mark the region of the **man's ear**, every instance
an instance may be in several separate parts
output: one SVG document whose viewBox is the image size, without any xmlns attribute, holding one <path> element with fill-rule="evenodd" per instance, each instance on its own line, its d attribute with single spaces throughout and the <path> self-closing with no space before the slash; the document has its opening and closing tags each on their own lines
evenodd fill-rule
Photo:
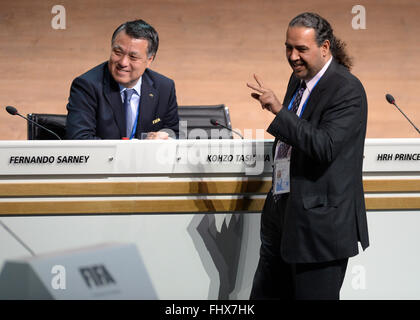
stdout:
<svg viewBox="0 0 420 320">
<path fill-rule="evenodd" d="M 323 56 L 325 57 L 330 49 L 330 42 L 329 40 L 325 40 L 321 46 L 321 51 Z"/>
<path fill-rule="evenodd" d="M 150 68 L 151 65 L 154 60 L 155 56 L 156 55 L 153 55 L 147 58 L 147 66 L 145 67 Z"/>
</svg>

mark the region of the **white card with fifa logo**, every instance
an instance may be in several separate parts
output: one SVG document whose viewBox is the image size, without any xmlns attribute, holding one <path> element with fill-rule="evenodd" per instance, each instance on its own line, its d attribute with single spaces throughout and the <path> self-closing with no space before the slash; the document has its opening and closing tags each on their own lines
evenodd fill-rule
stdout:
<svg viewBox="0 0 420 320">
<path fill-rule="evenodd" d="M 276 159 L 274 163 L 273 188 L 274 194 L 281 194 L 290 192 L 290 154 L 288 157 L 280 159 Z"/>
</svg>

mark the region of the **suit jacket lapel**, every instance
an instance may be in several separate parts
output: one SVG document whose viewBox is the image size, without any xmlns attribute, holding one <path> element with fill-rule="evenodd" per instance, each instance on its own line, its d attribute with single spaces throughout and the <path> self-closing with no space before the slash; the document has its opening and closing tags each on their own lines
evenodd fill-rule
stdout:
<svg viewBox="0 0 420 320">
<path fill-rule="evenodd" d="M 120 132 L 121 137 L 126 136 L 126 130 L 125 111 L 123 108 L 123 104 L 121 99 L 120 90 L 118 84 L 112 77 L 108 69 L 108 65 L 106 62 L 104 73 L 104 95 L 107 100 L 114 115 L 115 120 Z"/>
<path fill-rule="evenodd" d="M 147 69 L 142 78 L 141 93 L 140 101 L 139 116 L 136 133 L 137 137 L 141 132 L 146 132 L 151 125 L 153 121 L 156 117 L 155 116 L 157 109 L 156 107 L 158 102 L 159 96 L 158 90 L 154 87 L 154 83 L 147 73 Z"/>
<path fill-rule="evenodd" d="M 308 119 L 312 113 L 315 109 L 319 102 L 322 97 L 323 92 L 328 88 L 329 79 L 334 72 L 336 68 L 336 63 L 334 59 L 333 58 L 330 65 L 325 72 L 316 85 L 313 89 L 308 99 L 308 101 L 303 113 L 301 117 L 303 119 Z"/>
</svg>

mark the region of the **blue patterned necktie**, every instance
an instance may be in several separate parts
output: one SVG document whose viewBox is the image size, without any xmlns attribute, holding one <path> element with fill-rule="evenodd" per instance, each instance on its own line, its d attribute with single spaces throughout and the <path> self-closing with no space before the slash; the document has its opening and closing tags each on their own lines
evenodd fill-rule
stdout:
<svg viewBox="0 0 420 320">
<path fill-rule="evenodd" d="M 290 111 L 294 113 L 296 113 L 299 107 L 304 92 L 306 88 L 306 82 L 302 81 L 299 88 L 297 92 L 291 108 Z M 278 141 L 276 153 L 276 159 L 286 158 L 287 155 L 290 148 L 290 145 L 280 141 Z"/>
<path fill-rule="evenodd" d="M 124 108 L 126 116 L 126 137 L 130 138 L 131 136 L 132 128 L 134 120 L 134 116 L 131 107 L 131 103 L 130 105 L 131 98 L 134 92 L 134 89 L 126 89 L 124 92 Z"/>
</svg>

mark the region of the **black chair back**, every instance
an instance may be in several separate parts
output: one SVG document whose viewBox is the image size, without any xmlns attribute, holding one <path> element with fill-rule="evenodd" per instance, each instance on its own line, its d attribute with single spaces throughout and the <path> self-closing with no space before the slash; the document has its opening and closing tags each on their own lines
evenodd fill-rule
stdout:
<svg viewBox="0 0 420 320">
<path fill-rule="evenodd" d="M 178 110 L 180 122 L 180 139 L 233 139 L 232 131 L 211 124 L 210 120 L 214 119 L 219 123 L 231 129 L 231 122 L 228 107 L 222 104 L 221 105 L 195 106 L 179 106 Z M 32 113 L 27 115 L 28 119 L 33 121 L 56 133 L 61 139 L 65 139 L 66 127 L 66 120 L 67 116 L 62 114 L 48 114 Z M 54 135 L 28 121 L 27 124 L 27 136 L 28 140 L 58 140 Z"/>
<path fill-rule="evenodd" d="M 209 120 L 214 119 L 219 123 L 231 129 L 231 122 L 228 107 L 222 104 L 221 105 L 181 106 L 178 107 L 178 111 L 180 123 L 180 139 L 233 139 L 232 133 L 230 130 L 224 129 L 218 126 L 214 126 Z M 184 129 L 186 124 L 186 130 Z"/>
<path fill-rule="evenodd" d="M 66 127 L 66 120 L 67 116 L 60 114 L 44 114 L 32 113 L 27 115 L 28 119 L 29 119 L 39 124 L 56 133 L 61 139 L 65 139 Z M 27 124 L 27 140 L 57 140 L 57 137 L 45 130 L 39 127 L 28 121 Z"/>
</svg>

